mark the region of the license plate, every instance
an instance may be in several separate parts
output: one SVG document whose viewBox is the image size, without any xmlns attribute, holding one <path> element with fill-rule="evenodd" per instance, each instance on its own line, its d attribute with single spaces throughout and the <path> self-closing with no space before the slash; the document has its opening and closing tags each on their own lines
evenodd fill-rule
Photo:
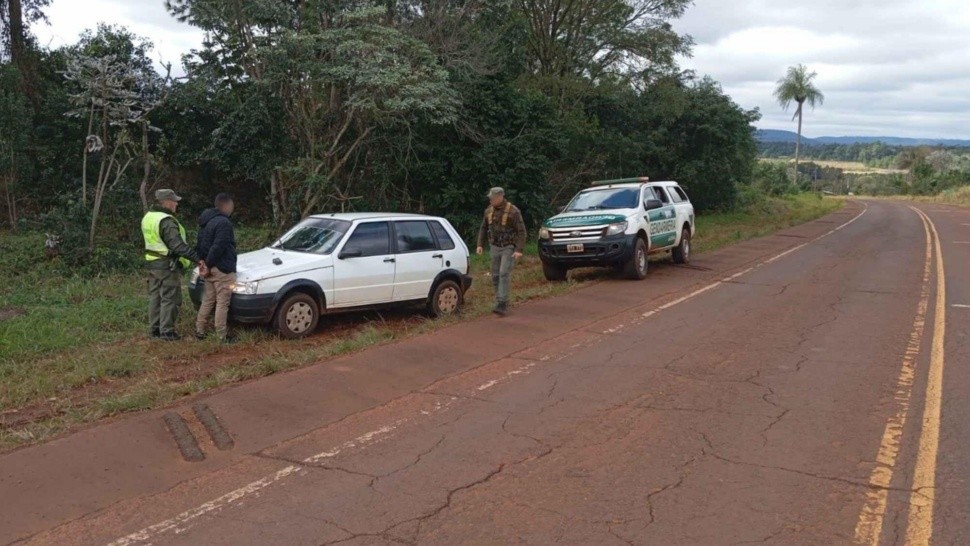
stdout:
<svg viewBox="0 0 970 546">
<path fill-rule="evenodd" d="M 582 244 L 568 244 L 566 248 L 568 253 L 580 253 L 584 251 L 584 245 Z"/>
</svg>

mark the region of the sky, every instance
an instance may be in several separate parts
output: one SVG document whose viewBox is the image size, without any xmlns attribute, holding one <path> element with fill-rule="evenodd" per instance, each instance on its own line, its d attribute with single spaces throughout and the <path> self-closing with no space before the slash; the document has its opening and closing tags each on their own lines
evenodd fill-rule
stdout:
<svg viewBox="0 0 970 546">
<path fill-rule="evenodd" d="M 802 62 L 818 73 L 817 82 L 827 99 L 816 111 L 806 111 L 804 134 L 810 137 L 856 135 L 970 139 L 970 0 L 697 0 L 684 17 L 673 25 L 680 32 L 690 34 L 696 42 L 691 59 L 682 59 L 683 66 L 719 80 L 728 94 L 745 109 L 759 108 L 764 118 L 757 125 L 762 128 L 795 130 L 795 125 L 772 97 L 773 88 L 788 66 Z M 54 0 L 47 11 L 51 26 L 38 25 L 33 28 L 41 44 L 54 47 L 75 42 L 80 33 L 102 21 L 124 25 L 155 43 L 155 60 L 179 66 L 181 55 L 201 44 L 202 34 L 194 28 L 176 21 L 166 12 L 163 0 Z"/>
</svg>

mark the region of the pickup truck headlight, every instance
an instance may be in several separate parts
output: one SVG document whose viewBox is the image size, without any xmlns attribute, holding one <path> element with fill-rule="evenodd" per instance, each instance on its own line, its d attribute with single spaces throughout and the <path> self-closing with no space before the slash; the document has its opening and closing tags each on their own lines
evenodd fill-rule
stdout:
<svg viewBox="0 0 970 546">
<path fill-rule="evenodd" d="M 232 284 L 232 291 L 237 294 L 253 295 L 256 294 L 258 286 L 258 281 L 244 282 L 238 282 L 238 281 Z"/>
<path fill-rule="evenodd" d="M 547 240 L 551 238 L 551 237 L 550 233 L 548 229 L 544 227 L 542 227 L 539 231 L 538 235 L 540 239 Z"/>
<path fill-rule="evenodd" d="M 624 221 L 608 225 L 605 235 L 610 236 L 621 234 L 626 232 L 628 226 L 628 222 Z"/>
</svg>

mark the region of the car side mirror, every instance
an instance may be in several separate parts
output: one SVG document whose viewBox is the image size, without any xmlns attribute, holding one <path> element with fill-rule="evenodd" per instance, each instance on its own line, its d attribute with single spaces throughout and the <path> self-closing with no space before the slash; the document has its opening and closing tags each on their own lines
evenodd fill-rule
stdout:
<svg viewBox="0 0 970 546">
<path fill-rule="evenodd" d="M 342 260 L 344 259 L 362 257 L 362 250 L 358 249 L 345 249 L 339 254 L 338 258 Z"/>
<path fill-rule="evenodd" d="M 659 199 L 648 199 L 644 202 L 644 206 L 647 211 L 662 208 L 663 204 Z"/>
</svg>

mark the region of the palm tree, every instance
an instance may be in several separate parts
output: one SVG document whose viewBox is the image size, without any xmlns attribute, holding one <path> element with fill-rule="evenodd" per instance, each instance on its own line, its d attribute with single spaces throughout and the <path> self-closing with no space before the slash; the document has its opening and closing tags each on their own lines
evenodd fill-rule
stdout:
<svg viewBox="0 0 970 546">
<path fill-rule="evenodd" d="M 817 72 L 809 72 L 806 66 L 801 64 L 788 68 L 786 76 L 778 81 L 778 86 L 773 94 L 786 112 L 792 103 L 797 103 L 797 109 L 792 119 L 798 118 L 798 133 L 796 145 L 795 166 L 795 183 L 797 187 L 803 112 L 803 107 L 806 102 L 814 109 L 816 105 L 821 105 L 824 101 L 824 94 L 814 85 L 813 80 L 817 77 Z"/>
</svg>

